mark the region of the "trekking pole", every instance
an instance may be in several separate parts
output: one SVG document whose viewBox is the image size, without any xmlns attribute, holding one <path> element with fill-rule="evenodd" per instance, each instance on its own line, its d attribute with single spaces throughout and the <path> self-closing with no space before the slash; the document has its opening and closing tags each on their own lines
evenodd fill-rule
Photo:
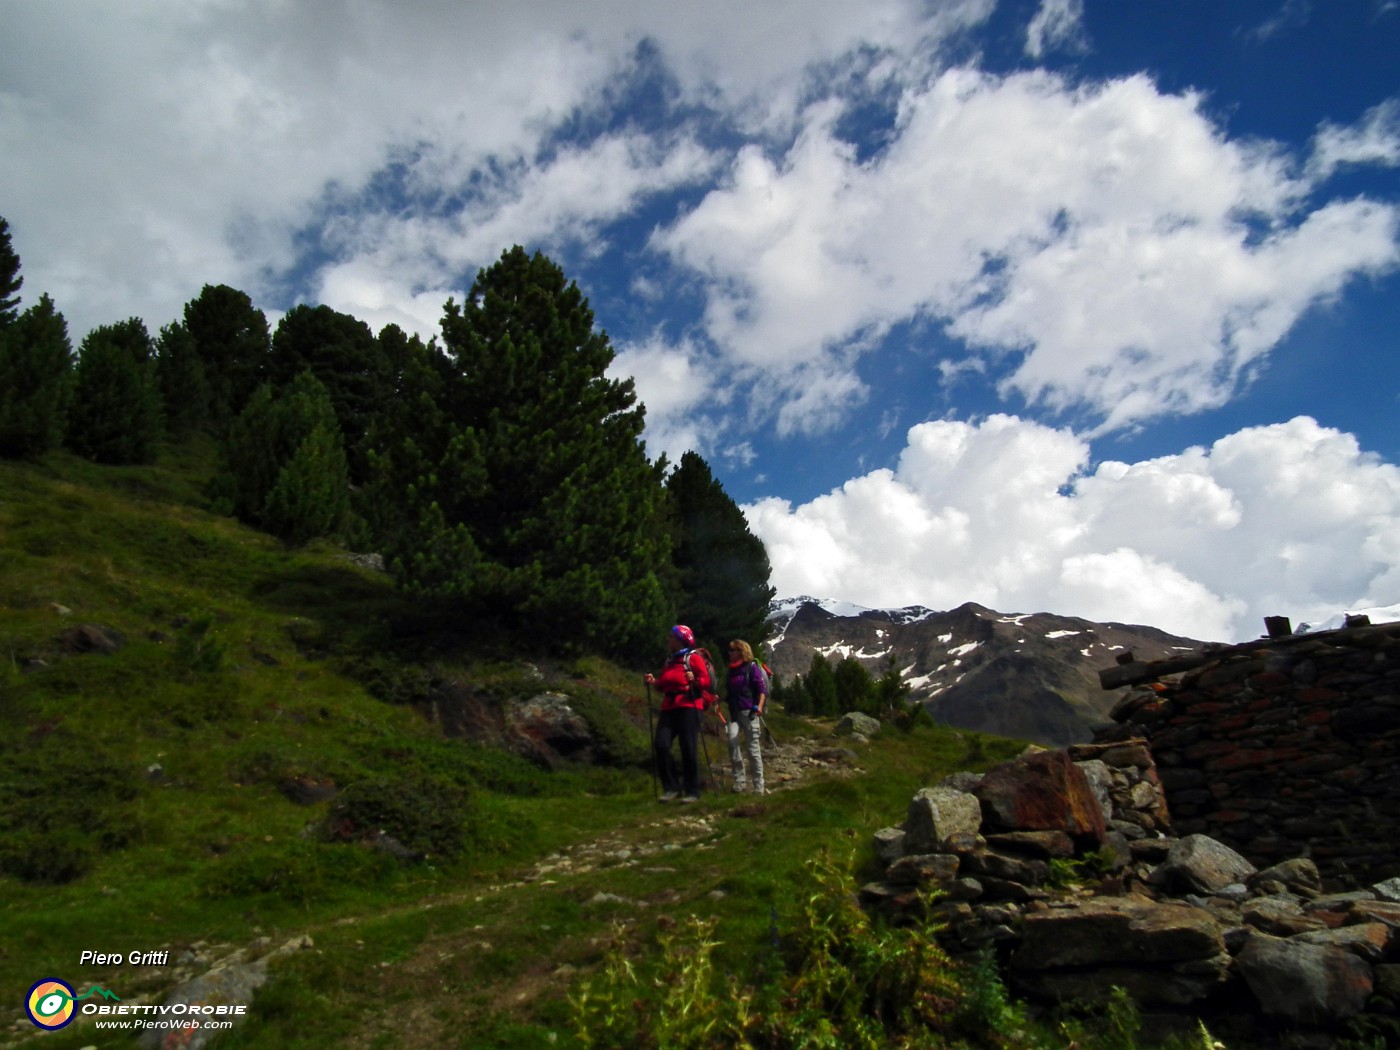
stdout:
<svg viewBox="0 0 1400 1050">
<path fill-rule="evenodd" d="M 765 714 L 759 716 L 761 731 L 760 736 L 766 735 L 769 744 L 772 749 L 777 750 L 779 746 L 777 741 L 768 725 L 768 720 Z"/>
<path fill-rule="evenodd" d="M 698 735 L 702 751 L 704 755 L 712 786 L 713 785 L 718 786 L 713 770 L 713 766 L 711 762 L 708 747 L 705 741 L 705 734 L 701 725 Z"/>
<path fill-rule="evenodd" d="M 650 682 L 646 682 L 646 702 L 648 718 L 648 748 L 650 755 L 650 766 L 653 783 L 653 793 L 654 799 L 659 799 L 659 791 L 655 734 L 653 723 L 651 686 Z"/>
<path fill-rule="evenodd" d="M 722 771 L 728 770 L 727 775 L 720 778 L 722 786 L 727 778 L 730 787 L 733 788 L 733 770 L 725 761 L 729 754 L 728 722 L 717 703 L 714 710 L 722 729 L 721 734 L 724 740 L 721 767 Z"/>
</svg>

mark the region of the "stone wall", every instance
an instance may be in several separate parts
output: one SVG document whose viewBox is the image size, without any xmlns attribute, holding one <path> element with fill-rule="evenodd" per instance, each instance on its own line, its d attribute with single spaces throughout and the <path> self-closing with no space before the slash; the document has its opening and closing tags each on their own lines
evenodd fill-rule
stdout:
<svg viewBox="0 0 1400 1050">
<path fill-rule="evenodd" d="M 1120 738 L 1146 738 L 1153 754 L 1177 836 L 1203 833 L 1232 847 L 1260 867 L 1286 858 L 1310 857 L 1331 889 L 1361 886 L 1396 872 L 1400 840 L 1400 623 L 1267 639 L 1179 661 L 1129 665 L 1125 676 L 1143 683 L 1114 707 L 1116 725 L 1095 736 L 1100 743 Z M 1164 675 L 1182 662 L 1200 664 L 1175 678 Z"/>
</svg>

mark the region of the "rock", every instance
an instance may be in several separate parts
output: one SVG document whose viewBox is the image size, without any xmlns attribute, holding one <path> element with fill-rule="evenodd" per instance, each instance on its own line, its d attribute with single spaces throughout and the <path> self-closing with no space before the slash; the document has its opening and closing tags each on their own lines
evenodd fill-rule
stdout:
<svg viewBox="0 0 1400 1050">
<path fill-rule="evenodd" d="M 1108 765 L 1100 759 L 1074 762 L 1076 766 L 1083 772 L 1095 797 L 1098 801 L 1106 822 L 1114 817 L 1111 793 L 1112 773 Z"/>
<path fill-rule="evenodd" d="M 1250 877 L 1247 884 L 1252 888 L 1267 882 L 1276 882 L 1282 884 L 1288 891 L 1298 893 L 1305 896 L 1316 896 L 1321 890 L 1321 878 L 1315 862 L 1308 858 L 1296 858 L 1279 863 L 1257 872 Z M 1400 880 L 1393 880 L 1399 885 Z"/>
<path fill-rule="evenodd" d="M 1146 965 L 1212 959 L 1226 952 L 1221 927 L 1204 911 L 1181 904 L 1159 903 L 1140 897 L 1091 900 L 1069 908 L 1058 908 L 1026 915 L 1023 924 L 1024 940 L 1011 961 L 1016 970 L 1040 970 L 1120 964 Z"/>
<path fill-rule="evenodd" d="M 552 768 L 562 758 L 588 759 L 597 743 L 587 721 L 573 709 L 567 696 L 547 691 L 525 700 L 512 701 L 507 705 L 505 718 L 507 730 L 515 737 L 517 749 L 530 758 Z"/>
<path fill-rule="evenodd" d="M 1071 836 L 1080 848 L 1096 848 L 1103 843 L 1106 828 L 1103 812 L 1084 772 L 1072 762 L 1066 750 L 1034 752 L 996 767 L 987 773 L 975 790 L 990 830 L 1060 830 Z"/>
<path fill-rule="evenodd" d="M 975 877 L 1008 881 L 1027 887 L 1043 885 L 1048 879 L 1049 867 L 1046 861 L 988 850 L 970 854 L 962 858 L 962 868 L 966 873 Z"/>
<path fill-rule="evenodd" d="M 987 845 L 1017 852 L 1044 859 L 1055 858 L 1068 858 L 1074 855 L 1074 842 L 1065 832 L 1057 830 L 1049 831 L 1023 831 L 996 833 L 986 836 Z"/>
<path fill-rule="evenodd" d="M 1372 886 L 1371 889 L 1378 900 L 1389 902 L 1400 902 L 1400 877 L 1385 880 Z"/>
<path fill-rule="evenodd" d="M 1261 931 L 1278 936 L 1289 937 L 1297 934 L 1326 929 L 1328 925 L 1321 919 L 1305 915 L 1300 905 L 1295 901 L 1280 897 L 1263 897 L 1249 902 L 1241 908 L 1240 916 L 1245 923 Z"/>
<path fill-rule="evenodd" d="M 1334 929 L 1325 929 L 1297 934 L 1293 939 L 1300 942 L 1339 948 L 1349 951 L 1368 962 L 1380 962 L 1391 940 L 1391 929 L 1382 923 L 1361 923 Z"/>
<path fill-rule="evenodd" d="M 1258 870 L 1250 862 L 1234 850 L 1203 834 L 1193 834 L 1179 840 L 1172 845 L 1165 860 L 1153 873 L 1153 883 L 1169 888 L 1180 887 L 1189 892 L 1210 893 L 1231 883 L 1244 882 Z"/>
<path fill-rule="evenodd" d="M 237 1006 L 251 1003 L 254 993 L 267 981 L 267 965 L 277 958 L 314 947 L 311 937 L 303 936 L 287 942 L 271 952 L 261 953 L 266 942 L 257 942 L 219 962 L 206 973 L 176 987 L 163 1001 L 164 1006 Z M 148 1029 L 139 1036 L 139 1045 L 150 1050 L 177 1045 L 184 1050 L 199 1050 L 221 1032 L 217 1029 L 199 1027 L 173 1030 Z M 229 1014 L 222 1017 L 239 1025 L 245 1015 Z M 191 1016 L 187 1013 L 179 1013 L 176 1020 Z"/>
<path fill-rule="evenodd" d="M 833 731 L 835 735 L 841 736 L 856 735 L 867 737 L 875 735 L 881 729 L 881 723 L 877 719 L 858 712 L 848 712 L 837 723 Z"/>
<path fill-rule="evenodd" d="M 951 788 L 935 787 L 920 789 L 910 802 L 904 826 L 905 830 L 904 851 L 908 853 L 927 853 L 939 850 L 951 836 L 969 834 L 976 835 L 981 825 L 982 813 L 980 803 L 975 796 Z"/>
<path fill-rule="evenodd" d="M 59 640 L 64 651 L 71 654 L 83 654 L 94 653 L 111 654 L 123 648 L 126 643 L 124 635 L 115 629 L 92 624 L 84 624 L 63 632 Z"/>
<path fill-rule="evenodd" d="M 1373 989 L 1373 977 L 1370 966 L 1356 955 L 1337 947 L 1312 944 L 1299 940 L 1258 935 L 1250 939 L 1235 958 L 1235 965 L 1266 1015 L 1287 1021 L 1308 1024 L 1324 1024 L 1353 1016 L 1361 1011 Z"/>
<path fill-rule="evenodd" d="M 1178 904 L 1159 904 L 1142 898 L 1126 897 L 1109 900 L 1100 898 L 1069 908 L 1055 908 L 1029 914 L 1023 919 L 1021 947 L 1011 956 L 1014 985 L 1024 992 L 1061 1001 L 1102 1001 L 1114 985 L 1124 988 L 1141 1006 L 1186 1005 L 1208 996 L 1228 979 L 1230 962 L 1221 928 L 1206 912 Z"/>
<path fill-rule="evenodd" d="M 898 827 L 887 827 L 876 832 L 873 837 L 873 848 L 878 859 L 883 865 L 888 865 L 899 859 L 904 853 L 905 830 Z"/>
<path fill-rule="evenodd" d="M 1208 959 L 1174 964 L 1164 967 L 1137 967 L 1125 964 L 1104 966 L 1091 971 L 1068 970 L 1026 971 L 1016 973 L 1015 983 L 1018 989 L 1026 993 L 1065 1002 L 1101 1003 L 1107 1000 L 1114 986 L 1124 989 L 1137 1004 L 1147 1007 L 1181 1007 L 1208 997 L 1227 981 L 1231 957 L 1222 953 Z"/>
<path fill-rule="evenodd" d="M 918 885 L 931 882 L 938 886 L 950 882 L 957 877 L 960 862 L 957 856 L 949 854 L 924 854 L 905 856 L 891 864 L 885 874 L 885 881 L 896 886 L 907 885 Z"/>
<path fill-rule="evenodd" d="M 309 806 L 334 798 L 338 792 L 336 784 L 328 778 L 317 778 L 309 776 L 286 777 L 277 784 L 278 791 L 287 799 L 297 805 Z"/>
</svg>

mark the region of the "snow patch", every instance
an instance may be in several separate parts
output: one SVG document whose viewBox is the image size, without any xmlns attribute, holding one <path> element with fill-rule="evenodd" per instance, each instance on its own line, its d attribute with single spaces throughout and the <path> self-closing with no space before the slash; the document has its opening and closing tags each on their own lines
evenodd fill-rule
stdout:
<svg viewBox="0 0 1400 1050">
<path fill-rule="evenodd" d="M 1047 639 L 1054 639 L 1079 635 L 1081 631 L 1062 630 L 1049 632 L 1043 636 Z"/>
</svg>

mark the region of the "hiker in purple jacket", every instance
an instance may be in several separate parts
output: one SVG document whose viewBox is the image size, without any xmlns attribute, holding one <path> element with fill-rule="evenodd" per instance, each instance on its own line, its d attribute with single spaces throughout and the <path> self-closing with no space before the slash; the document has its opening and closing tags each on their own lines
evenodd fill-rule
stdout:
<svg viewBox="0 0 1400 1050">
<path fill-rule="evenodd" d="M 750 644 L 741 640 L 734 640 L 728 646 L 728 671 L 726 699 L 730 716 L 726 728 L 733 778 L 733 791 L 744 791 L 751 785 L 754 793 L 766 794 L 761 749 L 761 720 L 768 698 L 768 678 L 763 668 L 755 659 Z"/>
</svg>

